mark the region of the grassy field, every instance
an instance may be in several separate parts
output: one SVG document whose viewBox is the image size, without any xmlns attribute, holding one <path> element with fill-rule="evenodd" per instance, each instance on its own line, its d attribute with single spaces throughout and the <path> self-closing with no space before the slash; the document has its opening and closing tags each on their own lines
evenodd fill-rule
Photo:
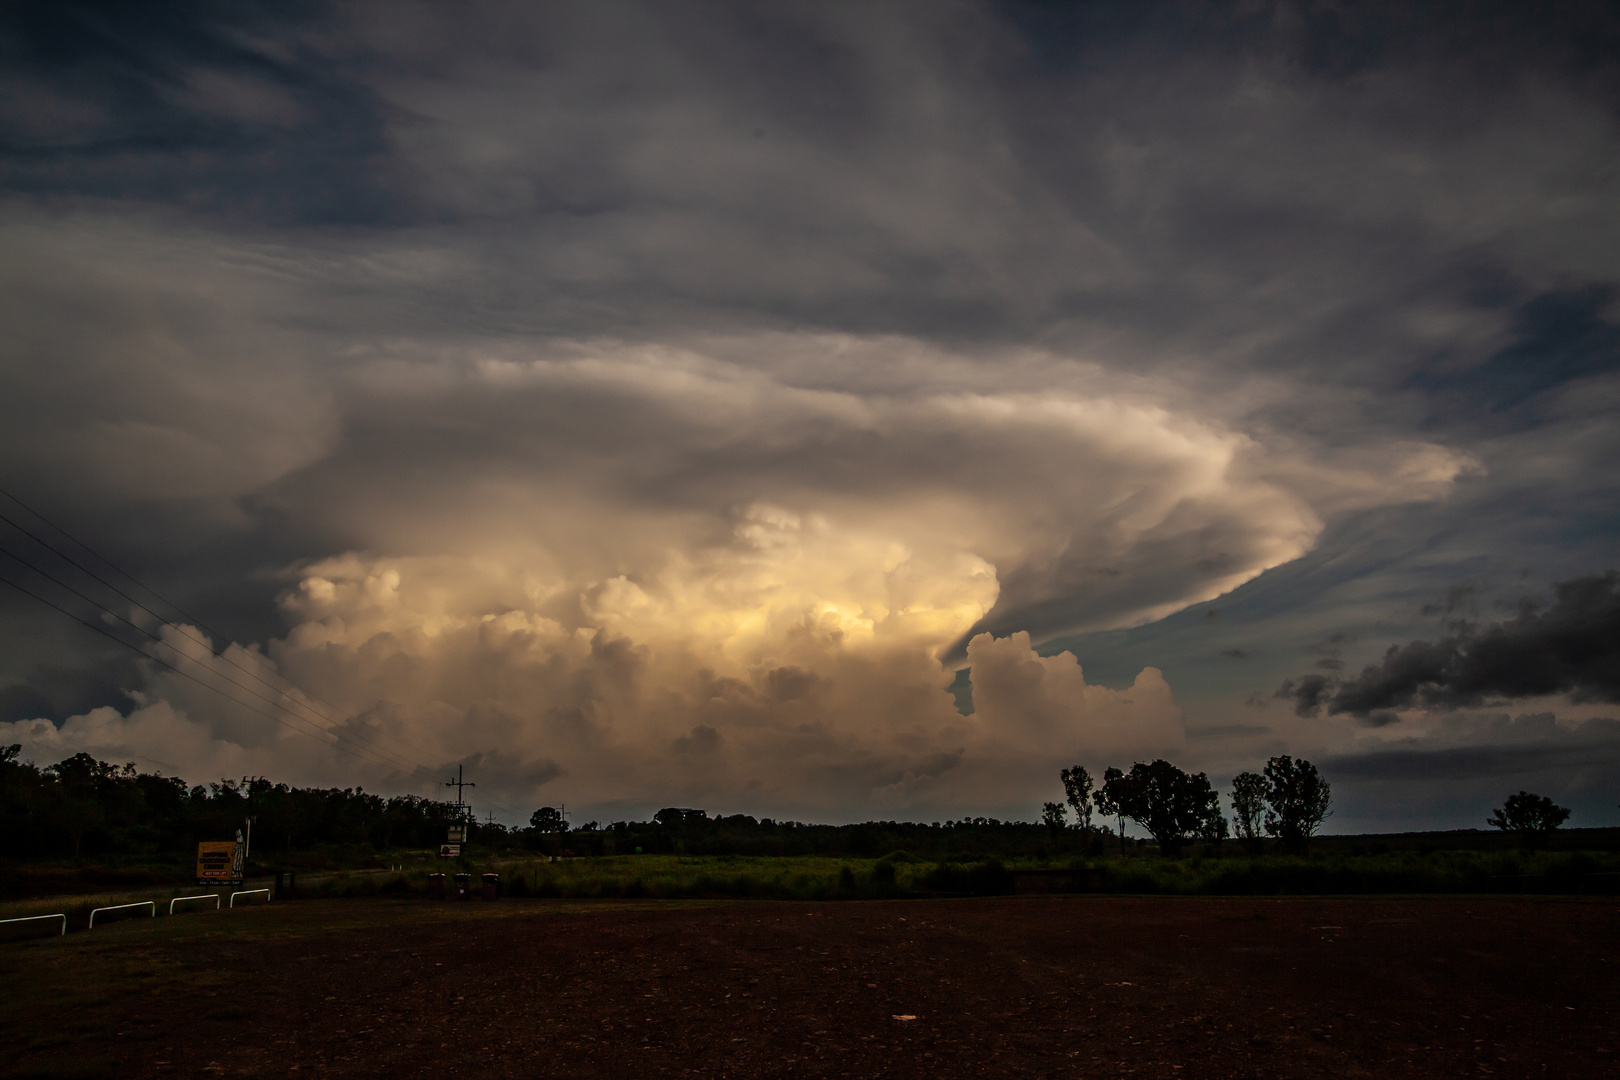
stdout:
<svg viewBox="0 0 1620 1080">
<path fill-rule="evenodd" d="M 570 899 L 715 898 L 802 900 L 865 899 L 936 895 L 990 895 L 1014 892 L 1016 870 L 1067 868 L 1096 869 L 1102 892 L 1175 895 L 1327 895 L 1414 893 L 1503 893 L 1608 894 L 1620 891 L 1620 853 L 1552 852 L 1397 851 L 1374 855 L 1335 853 L 1298 857 L 1276 855 L 1250 859 L 1233 851 L 1223 855 L 1168 859 L 1151 855 L 1092 859 L 930 862 L 895 853 L 877 860 L 820 856 L 786 857 L 651 855 L 569 859 L 553 862 L 514 858 L 462 861 L 466 873 L 499 873 L 504 895 Z M 422 861 L 395 875 L 338 874 L 310 887 L 309 895 L 369 895 L 422 890 L 438 864 Z"/>
<path fill-rule="evenodd" d="M 442 873 L 499 874 L 502 896 L 577 900 L 696 899 L 836 900 L 1006 894 L 1016 891 L 1016 870 L 1082 868 L 1094 870 L 1098 891 L 1118 894 L 1195 896 L 1409 894 L 1509 894 L 1612 895 L 1620 891 L 1620 852 L 1507 852 L 1398 850 L 1368 855 L 1329 850 L 1304 857 L 1273 855 L 1250 858 L 1229 847 L 1223 854 L 1165 858 L 1149 852 L 1089 859 L 933 862 L 896 852 L 879 859 L 829 857 L 626 855 L 551 861 L 528 853 L 498 853 L 446 862 L 423 852 L 393 853 L 389 869 L 301 872 L 288 896 L 327 898 L 425 894 L 429 873 Z M 195 885 L 182 883 L 129 888 L 106 888 L 0 903 L 0 919 L 66 912 L 71 931 L 83 930 L 94 907 L 150 898 L 164 917 L 170 898 L 201 892 Z"/>
</svg>

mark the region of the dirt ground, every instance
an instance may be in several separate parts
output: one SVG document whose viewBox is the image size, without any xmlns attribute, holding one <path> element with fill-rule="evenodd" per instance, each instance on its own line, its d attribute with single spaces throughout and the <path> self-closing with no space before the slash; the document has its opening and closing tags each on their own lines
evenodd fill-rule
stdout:
<svg viewBox="0 0 1620 1080">
<path fill-rule="evenodd" d="M 1221 899 L 1047 897 L 946 901 L 605 906 L 535 902 L 326 901 L 116 925 L 66 939 L 0 946 L 0 1012 L 12 1049 L 0 1059 L 0 1075 L 263 1076 L 446 1074 L 555 1077 L 1614 1077 L 1620 1044 L 1620 906 L 1613 901 L 1479 898 Z"/>
</svg>

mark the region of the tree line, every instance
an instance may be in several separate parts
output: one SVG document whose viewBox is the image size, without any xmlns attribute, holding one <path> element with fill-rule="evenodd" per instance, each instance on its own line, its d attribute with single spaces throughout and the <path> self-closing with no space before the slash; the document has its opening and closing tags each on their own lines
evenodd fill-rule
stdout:
<svg viewBox="0 0 1620 1080">
<path fill-rule="evenodd" d="M 1041 824 L 976 816 L 930 823 L 881 820 L 835 825 L 763 818 L 745 814 L 713 815 L 699 808 L 663 807 L 647 821 L 588 822 L 571 826 L 556 807 L 541 807 L 531 816 L 531 827 L 523 838 L 524 845 L 554 854 L 566 851 L 581 855 L 681 853 L 696 855 L 795 856 L 825 855 L 864 858 L 891 857 L 937 859 L 1044 857 L 1075 846 L 1065 841 L 1057 842 Z"/>
<path fill-rule="evenodd" d="M 1077 828 L 1091 831 L 1093 815 L 1117 820 L 1122 851 L 1125 843 L 1124 821 L 1128 818 L 1149 833 L 1163 853 L 1175 854 L 1194 838 L 1218 846 L 1234 832 L 1251 852 L 1258 850 L 1263 834 L 1279 839 L 1287 850 L 1302 853 L 1331 812 L 1331 787 L 1311 762 L 1284 755 L 1270 758 L 1261 775 L 1246 771 L 1234 778 L 1230 798 L 1234 812 L 1231 826 L 1223 813 L 1219 796 L 1204 772 L 1190 774 L 1164 759 L 1134 764 L 1129 773 L 1109 766 L 1099 786 L 1081 764 L 1060 772 L 1067 804 L 1048 802 L 1043 805 L 1043 822 L 1054 832 L 1068 827 L 1067 810 L 1074 810 Z"/>
<path fill-rule="evenodd" d="M 1283 756 L 1271 758 L 1260 773 L 1240 773 L 1230 788 L 1231 821 L 1206 773 L 1188 773 L 1164 760 L 1105 770 L 1098 784 L 1080 764 L 1061 772 L 1066 804 L 1046 803 L 1039 824 L 970 816 L 931 824 L 887 821 L 827 826 L 666 806 L 649 821 L 588 822 L 574 828 L 555 807 L 536 810 L 527 829 L 467 820 L 456 804 L 408 795 L 384 798 L 356 788 L 298 788 L 254 776 L 189 787 L 184 780 L 103 762 L 81 753 L 45 768 L 19 760 L 20 745 L 0 747 L 0 858 L 29 859 L 108 855 L 189 857 L 199 840 L 231 839 L 251 818 L 254 861 L 273 861 L 278 854 L 343 845 L 377 849 L 438 848 L 451 824 L 464 824 L 471 844 L 596 855 L 681 852 L 693 854 L 879 856 L 906 852 L 921 858 L 1040 857 L 1062 853 L 1095 853 L 1114 830 L 1094 824 L 1094 819 L 1116 822 L 1123 851 L 1127 818 L 1150 834 L 1164 854 L 1174 854 L 1196 839 L 1217 846 L 1233 836 L 1252 852 L 1269 836 L 1291 851 L 1302 852 L 1331 812 L 1331 787 L 1309 761 Z M 1487 824 L 1519 835 L 1531 846 L 1571 815 L 1548 798 L 1520 791 L 1492 815 Z"/>
<path fill-rule="evenodd" d="M 1222 811 L 1220 798 L 1204 772 L 1190 774 L 1163 759 L 1133 765 L 1129 773 L 1109 766 L 1099 786 L 1081 764 L 1060 772 L 1066 803 L 1045 802 L 1042 822 L 1055 833 L 1069 828 L 1067 812 L 1074 811 L 1076 829 L 1091 832 L 1093 814 L 1117 820 L 1122 852 L 1125 844 L 1124 820 L 1129 819 L 1149 833 L 1163 852 L 1174 855 L 1195 837 L 1216 847 L 1234 833 L 1251 853 L 1258 852 L 1263 835 L 1277 839 L 1290 853 L 1305 853 L 1312 838 L 1331 813 L 1331 786 L 1311 762 L 1282 755 L 1270 758 L 1261 773 L 1243 772 L 1234 777 L 1229 795 L 1233 814 L 1230 826 Z M 1514 833 L 1533 848 L 1542 836 L 1562 826 L 1572 813 L 1547 797 L 1520 790 L 1490 815 L 1486 823 L 1504 832 Z"/>
<path fill-rule="evenodd" d="M 45 768 L 19 760 L 20 745 L 0 747 L 0 857 L 19 859 L 102 855 L 188 855 L 200 840 L 230 840 L 252 819 L 252 848 L 255 859 L 272 859 L 275 853 L 332 845 L 370 845 L 376 848 L 436 846 L 444 841 L 448 825 L 458 820 L 456 805 L 408 795 L 386 798 L 355 788 L 298 788 L 254 776 L 189 787 L 183 779 L 138 771 L 133 764 L 116 766 L 81 753 Z"/>
</svg>

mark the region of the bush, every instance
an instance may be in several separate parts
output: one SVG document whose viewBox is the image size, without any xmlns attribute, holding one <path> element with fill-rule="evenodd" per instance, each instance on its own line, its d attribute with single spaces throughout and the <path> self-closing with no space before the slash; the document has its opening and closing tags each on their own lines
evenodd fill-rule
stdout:
<svg viewBox="0 0 1620 1080">
<path fill-rule="evenodd" d="M 891 861 L 881 860 L 873 866 L 870 877 L 870 884 L 876 889 L 885 891 L 893 889 L 896 884 L 896 867 Z"/>
<path fill-rule="evenodd" d="M 966 866 L 941 862 L 915 880 L 915 884 L 926 890 L 963 895 L 1004 895 L 1014 892 L 1014 880 L 1010 871 L 998 860 L 993 859 Z"/>
<path fill-rule="evenodd" d="M 392 895 L 408 894 L 414 891 L 407 877 L 403 874 L 397 874 L 389 877 L 378 890 L 381 894 Z"/>
</svg>

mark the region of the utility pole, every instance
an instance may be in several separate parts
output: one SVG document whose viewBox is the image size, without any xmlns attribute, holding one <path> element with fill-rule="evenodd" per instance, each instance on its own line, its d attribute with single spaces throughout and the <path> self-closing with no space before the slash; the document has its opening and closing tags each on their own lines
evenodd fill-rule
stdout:
<svg viewBox="0 0 1620 1080">
<path fill-rule="evenodd" d="M 464 766 L 458 765 L 458 773 L 456 778 L 446 782 L 445 786 L 451 786 L 456 787 L 458 794 L 457 804 L 458 818 L 463 820 L 467 817 L 461 789 L 469 787 L 477 787 L 475 782 L 466 782 L 462 779 Z"/>
</svg>

